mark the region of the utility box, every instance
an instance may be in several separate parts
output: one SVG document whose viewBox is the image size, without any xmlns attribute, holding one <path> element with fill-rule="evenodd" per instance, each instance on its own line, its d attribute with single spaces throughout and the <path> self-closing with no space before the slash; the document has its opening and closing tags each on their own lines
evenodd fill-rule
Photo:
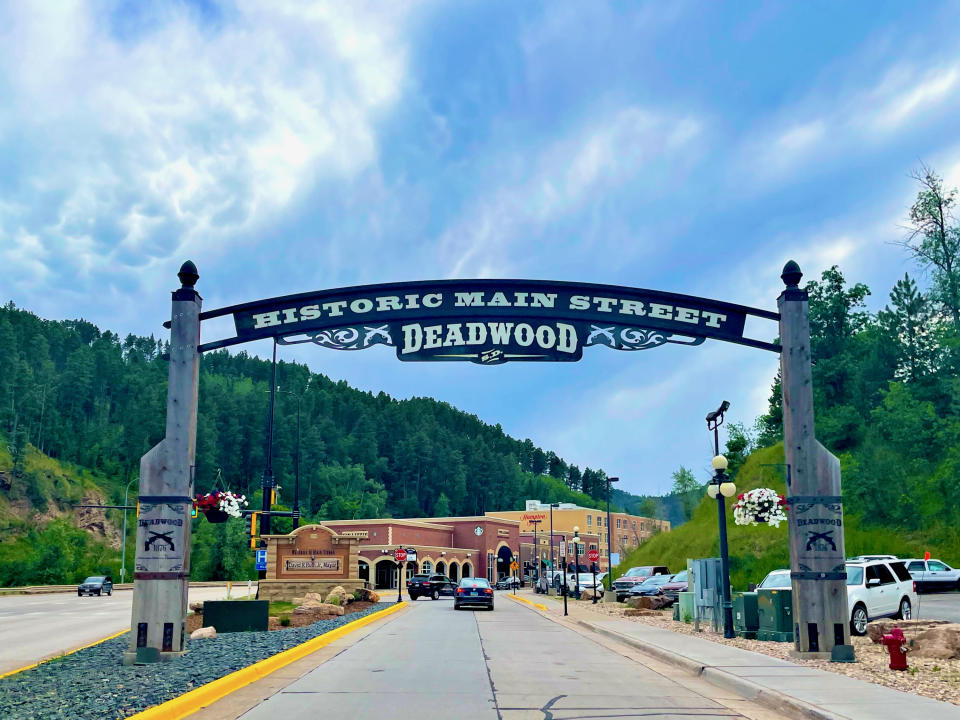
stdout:
<svg viewBox="0 0 960 720">
<path fill-rule="evenodd" d="M 756 592 L 739 592 L 734 594 L 732 599 L 734 623 L 734 629 L 737 636 L 752 639 L 756 638 L 759 627 L 758 604 L 758 596 Z"/>
<path fill-rule="evenodd" d="M 222 633 L 252 631 L 268 631 L 268 618 L 269 600 L 254 600 L 252 601 L 205 601 L 203 605 L 203 626 L 214 626 L 218 634 Z"/>
<path fill-rule="evenodd" d="M 693 621 L 695 610 L 695 602 L 694 593 L 690 592 L 679 592 L 676 605 L 679 609 L 679 620 L 688 623 Z"/>
<path fill-rule="evenodd" d="M 697 618 L 701 621 L 709 620 L 715 629 L 719 628 L 722 621 L 722 583 L 721 562 L 720 558 L 701 558 L 690 561 L 692 575 L 695 579 L 695 585 L 688 585 L 688 589 L 694 597 L 694 607 Z"/>
<path fill-rule="evenodd" d="M 788 642 L 793 642 L 792 597 L 792 589 L 757 589 L 757 603 L 758 622 L 757 640 Z"/>
</svg>

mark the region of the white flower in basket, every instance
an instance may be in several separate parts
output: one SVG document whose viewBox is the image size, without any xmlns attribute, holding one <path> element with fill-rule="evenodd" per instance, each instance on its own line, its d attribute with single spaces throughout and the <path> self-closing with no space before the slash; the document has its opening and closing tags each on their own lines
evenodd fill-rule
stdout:
<svg viewBox="0 0 960 720">
<path fill-rule="evenodd" d="M 241 507 L 247 506 L 247 501 L 244 495 L 237 495 L 229 491 L 225 491 L 220 495 L 219 509 L 224 512 L 229 516 L 238 518 L 242 516 Z"/>
<path fill-rule="evenodd" d="M 785 499 L 775 491 L 769 488 L 758 488 L 740 495 L 733 509 L 734 520 L 737 525 L 754 525 L 765 524 L 776 527 L 787 519 L 784 512 L 786 508 Z"/>
</svg>

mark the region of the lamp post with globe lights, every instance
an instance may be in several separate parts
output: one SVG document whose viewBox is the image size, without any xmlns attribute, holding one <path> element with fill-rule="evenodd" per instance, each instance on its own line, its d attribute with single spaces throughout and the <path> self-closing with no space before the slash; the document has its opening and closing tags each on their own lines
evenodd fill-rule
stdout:
<svg viewBox="0 0 960 720">
<path fill-rule="evenodd" d="M 721 597 L 724 619 L 724 638 L 734 638 L 732 610 L 730 594 L 729 563 L 725 506 L 725 498 L 732 497 L 736 494 L 736 486 L 726 474 L 728 462 L 719 450 L 718 426 L 723 423 L 725 413 L 731 404 L 724 400 L 720 407 L 706 416 L 708 429 L 714 431 L 715 455 L 712 461 L 712 466 L 715 472 L 714 476 L 707 488 L 707 495 L 718 500 L 718 522 L 721 562 Z"/>
</svg>

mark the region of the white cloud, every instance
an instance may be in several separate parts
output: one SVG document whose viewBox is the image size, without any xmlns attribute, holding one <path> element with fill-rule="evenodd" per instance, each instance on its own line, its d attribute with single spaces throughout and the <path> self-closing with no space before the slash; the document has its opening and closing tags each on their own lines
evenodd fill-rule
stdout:
<svg viewBox="0 0 960 720">
<path fill-rule="evenodd" d="M 483 275 L 491 272 L 508 273 L 511 261 L 509 252 L 514 244 L 525 245 L 523 235 L 539 232 L 551 222 L 580 210 L 604 190 L 618 188 L 645 170 L 650 176 L 655 165 L 687 165 L 690 146 L 700 132 L 700 122 L 694 118 L 660 113 L 637 107 L 627 107 L 598 123 L 590 124 L 544 149 L 527 166 L 529 171 L 502 183 L 468 207 L 466 211 L 440 238 L 441 253 L 450 268 L 449 275 L 454 277 L 466 274 Z"/>
<path fill-rule="evenodd" d="M 132 274 L 189 249 L 193 257 L 218 252 L 289 207 L 318 179 L 353 177 L 378 163 L 377 120 L 395 106 L 403 91 L 406 74 L 405 22 L 408 4 L 239 2 L 210 24 L 181 4 L 142 5 L 138 11 L 152 13 L 133 36 L 110 32 L 118 13 L 132 10 L 91 1 L 66 3 L 13 3 L 0 14 L 0 82 L 5 110 L 0 121 L 0 151 L 15 158 L 14 143 L 24 159 L 10 168 L 20 189 L 4 206 L 0 248 L 11 241 L 11 228 L 22 225 L 38 250 L 26 261 L 35 266 L 45 258 L 72 265 L 69 253 L 78 253 L 75 264 L 89 272 L 105 269 Z"/>
</svg>

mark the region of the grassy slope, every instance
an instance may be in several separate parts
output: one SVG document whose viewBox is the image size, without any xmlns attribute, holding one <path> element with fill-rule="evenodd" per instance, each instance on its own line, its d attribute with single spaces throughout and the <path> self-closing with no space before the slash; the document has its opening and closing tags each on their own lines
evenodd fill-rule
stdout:
<svg viewBox="0 0 960 720">
<path fill-rule="evenodd" d="M 688 558 L 719 557 L 718 524 L 716 502 L 705 496 L 694 512 L 690 521 L 672 531 L 655 536 L 628 555 L 614 571 L 616 577 L 631 566 L 649 564 L 666 564 L 673 572 L 684 568 Z M 888 528 L 863 527 L 859 519 L 851 515 L 851 507 L 845 507 L 845 547 L 847 556 L 869 553 L 888 553 L 903 556 L 921 556 L 925 550 L 948 561 L 960 561 L 960 533 L 957 529 L 933 528 L 924 534 L 903 532 Z M 728 536 L 731 567 L 731 581 L 735 589 L 746 589 L 748 582 L 758 582 L 772 569 L 789 567 L 789 554 L 786 522 L 778 528 L 734 525 L 729 500 L 727 504 Z M 736 479 L 738 493 L 759 487 L 770 487 L 784 495 L 785 485 L 782 476 L 782 468 L 765 466 L 784 463 L 782 444 L 754 452 L 747 460 Z"/>
</svg>

